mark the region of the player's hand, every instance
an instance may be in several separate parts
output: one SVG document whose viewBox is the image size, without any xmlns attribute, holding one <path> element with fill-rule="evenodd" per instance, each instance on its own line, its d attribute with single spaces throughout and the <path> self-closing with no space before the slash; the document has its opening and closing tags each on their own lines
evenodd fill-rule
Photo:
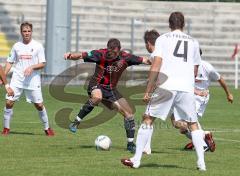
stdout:
<svg viewBox="0 0 240 176">
<path fill-rule="evenodd" d="M 207 97 L 209 93 L 209 90 L 199 90 L 195 89 L 194 93 L 199 96 L 203 97 Z"/>
<path fill-rule="evenodd" d="M 64 59 L 67 60 L 71 58 L 71 54 L 72 53 L 68 52 L 64 54 Z"/>
<path fill-rule="evenodd" d="M 207 97 L 209 93 L 209 90 L 203 90 L 202 92 L 201 90 L 201 95 L 199 96 L 202 96 Z"/>
<path fill-rule="evenodd" d="M 5 87 L 6 91 L 8 96 L 14 96 L 14 92 L 10 86 L 8 85 L 10 84 L 6 84 Z"/>
<path fill-rule="evenodd" d="M 143 59 L 142 63 L 146 64 L 147 65 L 151 65 L 152 64 L 151 60 L 147 57 L 143 57 Z"/>
<path fill-rule="evenodd" d="M 0 78 L 0 85 L 3 85 L 3 82 Z"/>
<path fill-rule="evenodd" d="M 9 87 L 10 88 L 6 88 L 7 95 L 10 96 L 14 96 L 14 91 Z"/>
<path fill-rule="evenodd" d="M 228 101 L 231 103 L 233 103 L 233 95 L 231 94 L 230 93 L 227 97 Z"/>
<path fill-rule="evenodd" d="M 32 67 L 28 67 L 24 72 L 24 76 L 28 76 L 32 74 L 33 70 L 33 68 Z"/>
<path fill-rule="evenodd" d="M 145 93 L 144 98 L 143 96 L 143 101 L 147 103 L 150 101 L 151 97 L 149 93 Z"/>
</svg>

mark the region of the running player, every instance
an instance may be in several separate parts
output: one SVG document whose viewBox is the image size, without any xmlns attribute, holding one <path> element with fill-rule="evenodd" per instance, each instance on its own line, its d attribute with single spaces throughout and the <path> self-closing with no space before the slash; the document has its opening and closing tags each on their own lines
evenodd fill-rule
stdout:
<svg viewBox="0 0 240 176">
<path fill-rule="evenodd" d="M 194 94 L 195 92 L 196 107 L 196 111 L 199 119 L 200 118 L 202 117 L 204 113 L 210 97 L 209 90 L 209 85 L 210 87 L 212 81 L 218 81 L 221 86 L 224 90 L 226 95 L 227 100 L 231 103 L 233 103 L 233 96 L 223 78 L 209 62 L 205 61 L 202 60 L 200 65 L 198 69 L 198 73 L 196 78 L 195 81 L 195 89 Z M 212 133 L 208 131 L 205 131 L 205 140 L 208 145 L 210 151 L 213 152 L 215 151 L 215 143 L 212 136 Z M 191 141 L 183 148 L 186 149 L 193 149 L 193 145 Z M 189 136 L 190 134 L 188 129 L 183 129 L 182 132 Z M 200 49 L 200 53 L 202 56 L 202 52 Z"/>
<path fill-rule="evenodd" d="M 124 124 L 126 132 L 127 140 L 127 150 L 133 153 L 135 152 L 134 136 L 135 130 L 134 114 L 130 106 L 126 100 L 117 90 L 117 83 L 120 78 L 123 71 L 129 66 L 133 65 L 146 64 L 150 64 L 150 61 L 146 58 L 137 56 L 121 51 L 121 45 L 119 39 L 113 38 L 108 41 L 106 49 L 93 50 L 89 52 L 71 53 L 65 53 L 64 58 L 67 60 L 75 60 L 82 59 L 86 62 L 92 62 L 96 64 L 95 72 L 91 79 L 89 83 L 88 90 L 89 98 L 87 102 L 83 105 L 75 119 L 73 123 L 70 124 L 70 132 L 76 132 L 80 124 L 84 117 L 88 115 L 94 108 L 97 105 L 101 102 L 110 109 L 115 109 L 123 115 L 124 119 Z"/>
<path fill-rule="evenodd" d="M 169 18 L 169 27 L 171 28 L 171 32 L 162 35 L 156 40 L 155 49 L 153 53 L 154 59 L 150 71 L 148 85 L 144 97 L 144 101 L 148 102 L 143 122 L 139 128 L 136 143 L 136 153 L 131 159 L 122 159 L 121 161 L 124 165 L 129 166 L 137 169 L 140 165 L 142 154 L 147 142 L 151 136 L 153 118 L 157 117 L 166 120 L 168 114 L 172 111 L 175 117 L 186 121 L 191 132 L 193 142 L 197 155 L 197 168 L 201 171 L 205 171 L 206 169 L 204 157 L 204 147 L 205 143 L 203 139 L 203 133 L 199 128 L 197 122 L 197 114 L 195 110 L 194 87 L 194 77 L 197 73 L 197 69 L 201 59 L 199 52 L 199 44 L 194 38 L 182 32 L 184 25 L 184 15 L 180 12 L 173 12 Z M 172 93 L 170 97 L 164 101 L 158 98 L 161 90 Z M 160 90 L 154 86 L 157 81 L 161 81 L 163 75 L 167 76 L 167 80 L 159 86 Z"/>
<path fill-rule="evenodd" d="M 38 110 L 39 116 L 43 124 L 45 133 L 48 136 L 53 136 L 54 134 L 53 130 L 49 127 L 48 116 L 45 108 L 43 104 L 43 101 L 41 89 L 41 83 L 40 70 L 44 67 L 46 62 L 45 57 L 44 50 L 42 45 L 36 41 L 32 39 L 32 24 L 28 22 L 23 22 L 20 27 L 21 37 L 22 35 L 22 40 L 14 44 L 12 48 L 11 52 L 7 60 L 5 69 L 5 73 L 8 74 L 14 62 L 15 66 L 11 80 L 10 85 L 14 92 L 14 96 L 6 95 L 6 106 L 4 109 L 4 128 L 2 132 L 3 135 L 8 135 L 10 131 L 10 121 L 13 114 L 13 108 L 15 101 L 19 99 L 22 93 L 25 92 L 25 95 L 28 102 L 32 102 L 37 110 Z"/>
</svg>

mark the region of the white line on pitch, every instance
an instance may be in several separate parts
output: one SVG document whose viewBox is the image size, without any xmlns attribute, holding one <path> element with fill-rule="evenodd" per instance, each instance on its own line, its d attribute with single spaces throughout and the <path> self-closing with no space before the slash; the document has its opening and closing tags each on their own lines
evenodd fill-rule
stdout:
<svg viewBox="0 0 240 176">
<path fill-rule="evenodd" d="M 239 133 L 240 131 L 240 129 L 218 129 L 220 130 L 216 129 L 212 129 L 208 131 L 210 131 L 216 133 L 214 132 L 219 133 L 223 133 L 227 132 L 226 133 L 228 132 L 231 133 L 229 132 L 234 133 Z"/>
<path fill-rule="evenodd" d="M 236 142 L 238 143 L 239 142 L 240 144 L 240 140 L 235 140 L 222 138 L 213 138 L 220 141 Z"/>
</svg>

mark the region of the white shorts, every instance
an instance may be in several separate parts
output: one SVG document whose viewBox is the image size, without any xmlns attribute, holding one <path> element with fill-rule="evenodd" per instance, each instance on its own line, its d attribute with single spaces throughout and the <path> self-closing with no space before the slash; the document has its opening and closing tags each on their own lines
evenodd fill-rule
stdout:
<svg viewBox="0 0 240 176">
<path fill-rule="evenodd" d="M 35 90 L 30 90 L 16 87 L 12 86 L 10 87 L 12 88 L 14 92 L 14 96 L 8 96 L 6 93 L 6 99 L 9 100 L 14 101 L 18 100 L 21 96 L 21 95 L 23 92 L 24 91 L 26 99 L 27 102 L 32 103 L 42 103 L 43 101 L 43 99 L 41 89 Z"/>
<path fill-rule="evenodd" d="M 170 91 L 172 94 L 172 98 L 171 96 L 168 100 L 162 101 L 158 101 L 161 103 L 158 103 L 150 101 L 148 105 L 147 106 L 145 113 L 147 115 L 165 120 L 168 116 L 169 115 L 173 113 L 176 121 L 179 120 L 184 120 L 190 122 L 197 122 L 197 116 L 195 108 L 195 98 L 193 93 L 184 92 L 180 91 Z"/>
<path fill-rule="evenodd" d="M 210 97 L 209 93 L 208 96 L 204 97 L 196 95 L 195 94 L 196 105 L 196 109 L 197 115 L 198 117 L 202 117 L 204 113 Z"/>
</svg>

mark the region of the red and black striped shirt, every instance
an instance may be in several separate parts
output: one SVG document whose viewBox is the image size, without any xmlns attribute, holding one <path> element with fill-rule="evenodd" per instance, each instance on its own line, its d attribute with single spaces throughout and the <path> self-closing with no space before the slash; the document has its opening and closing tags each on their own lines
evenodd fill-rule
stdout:
<svg viewBox="0 0 240 176">
<path fill-rule="evenodd" d="M 93 50 L 89 52 L 83 52 L 83 56 L 84 62 L 92 62 L 96 63 L 95 71 L 91 79 L 91 81 L 93 81 L 102 86 L 108 89 L 112 89 L 115 88 L 123 72 L 128 66 L 141 64 L 143 60 L 143 58 L 123 51 L 120 52 L 119 56 L 115 59 L 107 59 L 106 55 L 108 50 L 109 49 L 100 49 L 98 50 Z"/>
</svg>

